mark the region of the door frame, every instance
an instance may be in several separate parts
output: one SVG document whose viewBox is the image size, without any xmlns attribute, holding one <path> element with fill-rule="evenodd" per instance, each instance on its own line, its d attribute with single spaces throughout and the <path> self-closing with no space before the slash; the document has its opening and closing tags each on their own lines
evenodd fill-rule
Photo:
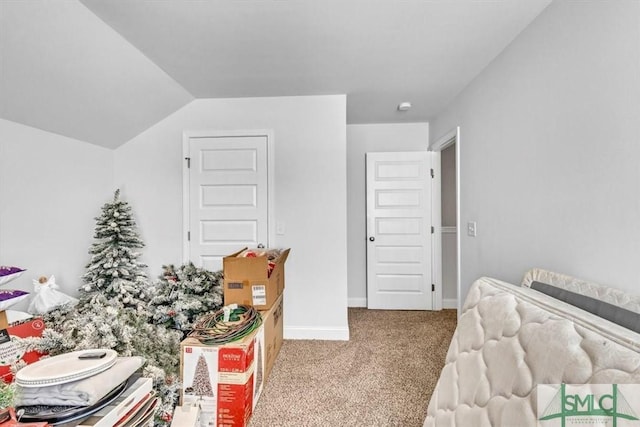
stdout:
<svg viewBox="0 0 640 427">
<path fill-rule="evenodd" d="M 441 158 L 440 151 L 436 151 L 429 148 L 432 174 L 431 185 L 431 225 L 433 228 L 432 237 L 431 266 L 433 290 L 432 303 L 432 310 L 437 311 L 442 310 L 443 302 L 442 271 L 442 241 L 441 230 L 442 226 L 441 203 Z"/>
<path fill-rule="evenodd" d="M 267 230 L 268 241 L 264 244 L 268 247 L 275 244 L 275 176 L 274 178 L 275 170 L 275 144 L 273 134 L 275 133 L 270 129 L 247 129 L 243 130 L 235 129 L 233 130 L 187 130 L 183 131 L 182 163 L 183 179 L 183 231 L 182 235 L 183 247 L 183 254 L 182 258 L 185 263 L 190 261 L 190 242 L 188 238 L 188 234 L 190 230 L 190 178 L 189 167 L 190 149 L 190 140 L 194 138 L 217 138 L 250 136 L 248 137 L 264 136 L 267 140 L 267 224 Z"/>
<path fill-rule="evenodd" d="M 437 158 L 436 167 L 440 170 L 440 152 L 452 145 L 456 143 L 455 163 L 456 189 L 456 259 L 456 287 L 457 311 L 459 317 L 463 302 L 460 294 L 461 288 L 461 267 L 462 263 L 461 254 L 461 229 L 460 180 L 460 157 L 461 153 L 460 126 L 458 126 L 443 135 L 430 145 L 429 150 L 437 153 Z M 437 205 L 435 197 L 432 204 L 432 209 L 437 209 L 437 214 L 439 219 L 436 231 L 436 238 L 440 244 L 437 251 L 434 251 L 435 258 L 434 263 L 437 267 L 440 274 L 440 290 L 442 293 L 442 257 L 441 234 L 441 190 L 438 184 L 437 188 L 438 196 Z M 438 300 L 442 303 L 442 297 Z M 435 174 L 439 177 L 441 175 Z"/>
</svg>

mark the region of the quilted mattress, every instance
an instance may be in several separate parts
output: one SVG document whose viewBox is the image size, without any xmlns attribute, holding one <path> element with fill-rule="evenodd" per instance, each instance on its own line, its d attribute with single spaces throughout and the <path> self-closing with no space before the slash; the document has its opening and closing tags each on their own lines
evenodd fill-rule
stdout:
<svg viewBox="0 0 640 427">
<path fill-rule="evenodd" d="M 522 286 L 531 287 L 532 283 L 536 281 L 550 284 L 556 287 L 597 299 L 640 314 L 640 296 L 631 294 L 615 288 L 605 286 L 567 275 L 538 268 L 535 268 L 528 271 L 525 275 L 522 282 Z"/>
<path fill-rule="evenodd" d="M 424 426 L 493 427 L 524 427 L 537 425 L 537 409 L 536 386 L 540 384 L 612 384 L 640 383 L 640 334 L 627 329 L 529 288 L 517 286 L 490 278 L 481 278 L 472 285 L 466 300 L 447 354 L 446 361 L 428 407 Z"/>
</svg>

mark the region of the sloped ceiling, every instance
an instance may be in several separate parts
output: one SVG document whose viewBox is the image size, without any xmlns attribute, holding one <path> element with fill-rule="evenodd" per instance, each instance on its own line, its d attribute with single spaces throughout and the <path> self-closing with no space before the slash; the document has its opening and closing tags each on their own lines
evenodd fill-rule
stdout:
<svg viewBox="0 0 640 427">
<path fill-rule="evenodd" d="M 205 0 L 199 1 L 157 0 L 42 0 L 20 1 L 0 0 L 0 117 L 107 147 L 117 147 L 195 98 L 347 94 L 347 123 L 382 123 L 428 121 L 450 101 L 549 4 L 551 0 L 404 0 Z M 399 113 L 396 108 L 401 101 L 412 101 L 413 109 Z"/>
<path fill-rule="evenodd" d="M 155 64 L 79 2 L 55 0 L 13 1 L 0 0 L 0 117 L 41 129 L 110 148 L 117 147 L 192 100 L 193 96 Z"/>
</svg>

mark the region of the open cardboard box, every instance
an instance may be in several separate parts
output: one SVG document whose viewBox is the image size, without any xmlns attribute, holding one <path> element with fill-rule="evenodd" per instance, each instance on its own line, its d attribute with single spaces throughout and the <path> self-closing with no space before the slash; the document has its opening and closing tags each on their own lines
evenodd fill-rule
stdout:
<svg viewBox="0 0 640 427">
<path fill-rule="evenodd" d="M 284 249 L 278 258 L 274 260 L 275 265 L 269 276 L 268 271 L 268 256 L 246 257 L 238 257 L 245 249 L 223 258 L 224 288 L 224 304 L 228 305 L 233 303 L 252 306 L 258 310 L 269 310 L 283 292 L 285 285 L 285 265 L 290 249 Z M 269 249 L 258 249 L 264 251 Z"/>
</svg>

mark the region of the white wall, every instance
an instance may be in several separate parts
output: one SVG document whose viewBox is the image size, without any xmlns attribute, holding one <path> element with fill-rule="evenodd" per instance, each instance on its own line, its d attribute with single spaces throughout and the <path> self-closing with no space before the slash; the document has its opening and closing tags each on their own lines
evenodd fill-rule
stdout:
<svg viewBox="0 0 640 427">
<path fill-rule="evenodd" d="M 32 280 L 42 276 L 56 275 L 56 281 L 64 292 L 75 295 L 82 282 L 81 277 L 89 260 L 88 250 L 93 240 L 96 216 L 100 214 L 100 207 L 113 197 L 112 176 L 113 154 L 110 150 L 8 121 L 0 119 L 0 265 L 13 265 L 28 269 L 23 275 L 3 288 L 32 291 Z M 20 303 L 15 309 L 25 309 L 28 305 Z"/>
<path fill-rule="evenodd" d="M 149 264 L 152 277 L 161 274 L 161 264 L 182 263 L 182 170 L 183 166 L 182 143 L 183 131 L 250 129 L 273 129 L 275 144 L 275 219 L 286 223 L 286 235 L 277 236 L 276 246 L 292 248 L 286 266 L 285 312 L 284 317 L 285 338 L 348 339 L 347 306 L 347 262 L 346 145 L 346 97 L 342 95 L 327 96 L 266 98 L 218 99 L 196 100 L 119 148 L 115 152 L 115 181 L 138 215 L 142 238 L 147 244 L 142 259 Z"/>
<path fill-rule="evenodd" d="M 452 227 L 448 227 L 442 233 L 442 286 L 443 308 L 454 309 L 458 307 L 457 292 L 457 245 L 457 234 L 455 230 L 451 230 Z"/>
<path fill-rule="evenodd" d="M 425 151 L 428 147 L 429 141 L 429 123 L 408 123 L 406 124 L 374 124 L 352 125 L 347 126 L 347 177 L 348 213 L 348 287 L 349 306 L 358 307 L 366 307 L 366 207 L 365 152 Z"/>
<path fill-rule="evenodd" d="M 461 226 L 472 220 L 478 223 L 478 237 L 462 236 L 462 297 L 466 296 L 470 283 L 484 274 L 519 284 L 526 269 L 533 267 L 547 268 L 638 293 L 640 278 L 640 27 L 640 2 L 625 0 L 607 2 L 593 1 L 555 1 L 495 60 L 457 98 L 450 107 L 430 123 L 434 140 L 457 125 L 461 125 Z"/>
</svg>

